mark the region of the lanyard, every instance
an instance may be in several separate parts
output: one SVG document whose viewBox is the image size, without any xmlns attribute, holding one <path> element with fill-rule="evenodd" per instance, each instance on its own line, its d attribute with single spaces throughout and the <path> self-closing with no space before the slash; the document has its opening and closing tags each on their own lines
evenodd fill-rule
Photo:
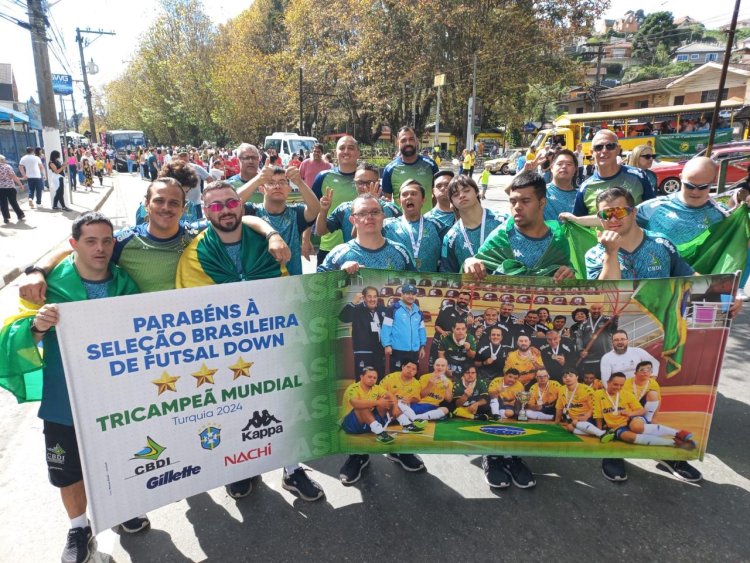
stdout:
<svg viewBox="0 0 750 563">
<path fill-rule="evenodd" d="M 565 409 L 566 413 L 569 410 L 570 406 L 574 399 L 579 384 L 577 382 L 576 385 L 571 393 L 566 405 Z"/>
<path fill-rule="evenodd" d="M 619 412 L 619 397 L 620 393 L 618 392 L 616 396 L 615 402 L 613 402 L 609 394 L 605 390 L 605 394 L 608 400 L 613 407 L 614 409 L 614 413 L 612 414 L 617 415 Z"/>
<path fill-rule="evenodd" d="M 591 316 L 590 318 L 589 316 L 589 321 L 591 328 L 592 333 L 594 333 L 596 328 L 598 325 L 598 323 L 604 318 L 601 316 L 597 319 L 596 323 L 592 322 Z"/>
<path fill-rule="evenodd" d="M 418 256 L 423 236 L 423 216 L 420 215 L 419 224 L 419 229 L 416 241 L 413 235 L 410 222 L 403 215 L 401 218 L 410 239 L 414 258 L 416 259 Z"/>
<path fill-rule="evenodd" d="M 476 253 L 471 242 L 469 238 L 462 219 L 459 219 L 459 226 L 464 239 L 465 247 L 471 252 L 472 256 Z M 485 233 L 487 210 L 483 208 L 483 213 L 481 222 L 479 247 L 481 247 L 485 239 Z"/>
<path fill-rule="evenodd" d="M 543 406 L 543 396 L 546 391 L 546 386 L 543 390 L 541 386 L 538 386 L 538 399 L 537 403 L 539 407 Z"/>
<path fill-rule="evenodd" d="M 632 382 L 633 390 L 633 394 L 638 396 L 637 397 L 637 398 L 640 402 L 640 400 L 646 393 L 648 390 L 649 384 L 647 381 L 643 388 L 643 391 L 639 392 L 638 391 L 638 387 L 636 384 L 635 378 L 634 377 Z"/>
<path fill-rule="evenodd" d="M 499 344 L 496 350 L 493 350 L 492 344 L 493 343 L 489 342 L 490 351 L 490 355 L 494 362 L 497 358 L 497 356 L 503 344 Z"/>
</svg>

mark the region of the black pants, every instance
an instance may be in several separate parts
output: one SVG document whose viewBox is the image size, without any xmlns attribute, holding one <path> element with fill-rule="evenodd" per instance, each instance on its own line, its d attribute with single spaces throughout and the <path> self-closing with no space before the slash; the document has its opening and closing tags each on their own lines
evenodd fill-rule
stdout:
<svg viewBox="0 0 750 563">
<path fill-rule="evenodd" d="M 24 218 L 24 214 L 17 201 L 17 194 L 15 188 L 0 188 L 0 210 L 5 221 L 10 219 L 9 203 L 19 220 Z"/>
<path fill-rule="evenodd" d="M 53 208 L 62 207 L 60 208 L 65 208 L 64 195 L 64 178 L 60 176 L 59 180 L 59 184 L 55 192 L 53 202 Z"/>
</svg>

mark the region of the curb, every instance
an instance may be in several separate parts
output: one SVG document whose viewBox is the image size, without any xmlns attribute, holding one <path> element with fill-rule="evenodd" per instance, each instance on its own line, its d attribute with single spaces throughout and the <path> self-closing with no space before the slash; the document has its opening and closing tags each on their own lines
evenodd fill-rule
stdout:
<svg viewBox="0 0 750 563">
<path fill-rule="evenodd" d="M 22 266 L 18 266 L 3 275 L 2 280 L 0 280 L 0 290 L 1 290 L 12 282 L 23 273 Z M 93 209 L 89 209 L 80 213 L 84 213 L 87 211 L 99 211 L 114 190 L 114 184 L 104 193 L 102 198 L 96 204 Z M 51 246 L 50 250 L 55 248 L 67 240 L 68 236 Z M 33 259 L 30 263 L 35 263 L 50 251 Z M 23 266 L 24 268 L 28 263 Z"/>
</svg>

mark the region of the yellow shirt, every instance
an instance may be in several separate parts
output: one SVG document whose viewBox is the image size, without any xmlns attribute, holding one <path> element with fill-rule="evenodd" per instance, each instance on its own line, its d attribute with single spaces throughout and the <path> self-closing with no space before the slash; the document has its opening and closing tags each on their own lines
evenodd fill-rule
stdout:
<svg viewBox="0 0 750 563">
<path fill-rule="evenodd" d="M 448 400 L 449 397 L 452 397 L 453 384 L 446 376 L 443 380 L 442 384 L 439 383 L 432 386 L 430 393 L 420 399 L 420 402 L 434 405 L 438 405 L 442 402 Z M 424 374 L 420 379 L 420 387 L 422 391 L 427 387 L 433 374 Z"/>
<path fill-rule="evenodd" d="M 491 381 L 488 390 L 491 395 L 497 395 L 504 404 L 513 404 L 516 400 L 516 392 L 520 392 L 524 390 L 523 384 L 517 381 L 512 385 L 506 386 L 503 381 L 503 376 L 497 377 Z"/>
<path fill-rule="evenodd" d="M 543 362 L 540 351 L 534 347 L 528 348 L 531 353 L 530 357 L 521 356 L 520 350 L 513 350 L 508 355 L 504 367 L 504 372 L 511 368 L 518 370 L 521 375 L 526 375 L 530 373 L 535 373 L 536 370 L 543 368 Z"/>
<path fill-rule="evenodd" d="M 639 403 L 642 399 L 645 403 L 645 396 L 648 392 L 653 391 L 657 392 L 658 400 L 661 401 L 660 387 L 655 377 L 650 377 L 647 383 L 643 385 L 636 385 L 635 376 L 626 380 L 624 390 L 630 392 Z"/>
<path fill-rule="evenodd" d="M 562 384 L 559 389 L 557 401 L 555 406 L 557 410 L 563 410 L 567 408 L 568 415 L 572 418 L 576 418 L 593 411 L 593 398 L 594 392 L 587 384 L 579 383 L 572 391 Z"/>
<path fill-rule="evenodd" d="M 420 381 L 416 377 L 407 382 L 402 379 L 400 370 L 385 376 L 381 381 L 380 386 L 400 399 L 410 402 L 409 399 L 415 398 L 419 401 L 421 398 L 420 392 L 422 388 Z"/>
<path fill-rule="evenodd" d="M 628 424 L 629 417 L 620 413 L 624 410 L 632 411 L 641 409 L 641 406 L 635 398 L 630 392 L 624 391 L 619 392 L 615 397 L 610 397 L 605 388 L 594 392 L 594 413 L 593 415 L 595 419 L 603 419 L 608 428 L 614 430 Z"/>
<path fill-rule="evenodd" d="M 539 387 L 538 383 L 533 384 L 530 389 L 531 397 L 528 404 L 530 405 L 547 406 L 555 406 L 557 401 L 561 385 L 556 381 L 550 380 L 542 393 L 541 402 L 540 399 Z"/>
<path fill-rule="evenodd" d="M 363 389 L 359 383 L 355 382 L 348 386 L 344 393 L 342 405 L 342 416 L 348 415 L 354 408 L 351 402 L 352 399 L 359 400 L 375 400 L 387 396 L 387 392 L 384 388 L 377 384 L 368 390 Z"/>
</svg>

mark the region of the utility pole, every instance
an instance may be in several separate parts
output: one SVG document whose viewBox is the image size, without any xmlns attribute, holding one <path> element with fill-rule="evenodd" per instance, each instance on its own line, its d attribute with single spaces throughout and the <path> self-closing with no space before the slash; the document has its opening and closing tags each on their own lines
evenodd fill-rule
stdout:
<svg viewBox="0 0 750 563">
<path fill-rule="evenodd" d="M 473 56 L 472 90 L 472 95 L 469 101 L 468 120 L 467 127 L 466 148 L 473 151 L 474 143 L 473 125 L 475 112 L 476 90 L 476 71 L 477 63 L 476 52 Z"/>
<path fill-rule="evenodd" d="M 57 115 L 53 91 L 47 43 L 46 30 L 47 21 L 42 4 L 42 0 L 27 0 L 33 54 L 36 71 L 37 88 L 39 96 L 42 125 L 42 137 L 45 150 L 48 156 L 52 150 L 61 150 Z"/>
<path fill-rule="evenodd" d="M 445 82 L 445 74 L 441 74 L 434 77 L 434 85 L 437 89 L 436 114 L 435 121 L 434 142 L 433 147 L 441 147 L 439 139 L 440 108 L 441 94 L 441 86 L 444 86 Z"/>
<path fill-rule="evenodd" d="M 76 27 L 76 40 L 79 45 L 79 52 L 85 92 L 85 98 L 87 104 L 91 136 L 91 142 L 96 143 L 97 141 L 95 119 L 93 110 L 91 90 L 90 90 L 84 56 L 84 47 L 82 34 L 85 33 L 101 35 L 115 35 L 115 32 L 107 32 L 100 30 L 96 31 L 88 29 L 82 30 Z"/>
<path fill-rule="evenodd" d="M 301 137 L 305 135 L 304 129 L 303 112 L 303 70 L 300 66 L 299 73 L 299 124 L 299 133 Z"/>
<path fill-rule="evenodd" d="M 600 77 L 601 63 L 603 56 L 604 43 L 600 41 L 589 43 L 590 46 L 596 46 L 597 48 L 596 55 L 597 61 L 595 82 L 591 92 L 592 108 L 593 113 L 599 111 L 599 93 L 601 89 L 601 81 Z M 589 55 L 594 54 L 589 52 Z"/>
</svg>

